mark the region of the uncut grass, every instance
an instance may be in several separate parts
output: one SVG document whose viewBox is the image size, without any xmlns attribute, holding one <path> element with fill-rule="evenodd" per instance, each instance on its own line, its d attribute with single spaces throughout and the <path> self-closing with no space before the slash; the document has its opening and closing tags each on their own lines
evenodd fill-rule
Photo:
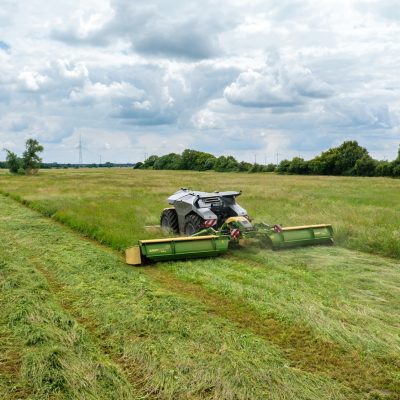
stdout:
<svg viewBox="0 0 400 400">
<path fill-rule="evenodd" d="M 145 226 L 159 223 L 160 210 L 167 206 L 166 198 L 181 186 L 202 190 L 242 189 L 244 194 L 238 200 L 256 220 L 287 225 L 323 223 L 332 223 L 335 229 L 335 240 L 338 245 L 400 259 L 400 180 L 385 178 L 326 177 L 304 176 L 282 176 L 271 174 L 252 174 L 176 171 L 144 171 L 128 169 L 81 170 L 58 170 L 42 171 L 36 177 L 12 176 L 4 172 L 0 174 L 0 190 L 30 202 L 32 206 L 47 214 L 59 219 L 89 235 L 118 249 L 126 248 L 138 239 L 154 237 L 154 233 L 145 231 Z"/>
<path fill-rule="evenodd" d="M 176 399 L 183 398 L 245 399 L 249 398 L 282 399 L 352 399 L 363 398 L 360 394 L 324 376 L 309 373 L 292 367 L 279 348 L 258 337 L 237 328 L 226 320 L 209 314 L 201 304 L 193 300 L 189 300 L 165 290 L 152 283 L 140 270 L 124 266 L 119 256 L 103 250 L 66 229 L 7 199 L 0 198 L 0 215 L 2 219 L 3 247 L 19 249 L 10 253 L 23 273 L 32 274 L 32 261 L 35 271 L 39 270 L 46 276 L 55 296 L 74 317 L 80 321 L 101 346 L 102 351 L 117 360 L 129 377 L 150 398 Z M 36 314 L 53 315 L 54 299 L 48 295 L 45 282 L 32 276 L 32 285 L 40 285 L 32 291 L 36 294 L 30 311 L 20 314 L 12 312 L 14 324 L 26 324 L 29 320 L 37 328 L 42 328 L 40 318 L 35 318 Z M 58 346 L 57 361 L 65 358 L 66 362 L 56 362 L 57 376 L 73 375 L 82 364 L 70 365 L 70 348 L 62 349 L 70 332 L 69 326 L 64 317 L 60 317 L 61 328 L 54 335 L 59 336 L 55 343 L 45 335 L 49 333 L 44 326 L 45 339 L 43 346 Z M 49 390 L 41 386 L 45 370 L 40 363 L 28 362 L 30 374 L 38 377 L 36 391 Z M 83 355 L 87 354 L 87 341 L 78 341 Z M 18 291 L 9 292 L 18 298 Z M 24 351 L 30 351 L 26 342 Z"/>
</svg>

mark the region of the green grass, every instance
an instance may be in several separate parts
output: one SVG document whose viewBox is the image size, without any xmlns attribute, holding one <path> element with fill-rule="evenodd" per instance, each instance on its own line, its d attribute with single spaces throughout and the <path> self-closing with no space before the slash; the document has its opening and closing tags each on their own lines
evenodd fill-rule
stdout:
<svg viewBox="0 0 400 400">
<path fill-rule="evenodd" d="M 357 178 L 301 176 L 282 176 L 270 174 L 202 173 L 179 171 L 144 171 L 128 169 L 113 169 L 83 170 L 58 170 L 42 171 L 36 177 L 12 176 L 4 172 L 0 176 L 0 190 L 30 202 L 31 206 L 66 223 L 98 240 L 118 249 L 123 249 L 139 239 L 155 236 L 145 230 L 144 225 L 158 224 L 160 210 L 166 206 L 166 198 L 181 186 L 204 190 L 240 189 L 244 192 L 239 201 L 255 220 L 288 225 L 323 223 L 332 223 L 335 229 L 335 239 L 337 244 L 353 249 L 400 258 L 400 207 L 399 202 L 400 180 L 385 178 Z"/>
<path fill-rule="evenodd" d="M 17 263 L 37 270 L 48 283 L 55 301 L 83 328 L 94 346 L 90 357 L 109 357 L 117 366 L 114 384 L 132 395 L 168 398 L 367 399 L 398 399 L 400 358 L 400 292 L 399 259 L 400 253 L 398 196 L 400 181 L 381 178 L 347 178 L 177 172 L 115 169 L 109 170 L 44 171 L 36 177 L 13 177 L 6 174 L 0 175 L 0 190 L 46 215 L 52 217 L 89 236 L 118 250 L 133 244 L 137 239 L 160 236 L 145 230 L 145 225 L 156 225 L 167 196 L 181 186 L 206 190 L 243 189 L 240 201 L 254 219 L 290 224 L 332 223 L 335 228 L 336 247 L 317 247 L 275 252 L 253 248 L 236 250 L 221 258 L 159 264 L 152 267 L 133 269 L 122 264 L 118 254 L 71 234 L 63 228 L 7 200 L 1 200 L 0 214 L 13 215 L 3 233 L 13 238 L 2 244 L 5 250 L 11 248 L 25 258 Z M 7 332 L 11 342 L 19 340 L 19 332 Z M 93 391 L 104 387 L 93 381 Z M 15 343 L 24 354 L 26 345 Z"/>
<path fill-rule="evenodd" d="M 202 303 L 173 293 L 152 282 L 139 270 L 125 266 L 118 255 L 106 251 L 10 200 L 0 198 L 1 269 L 2 305 L 1 310 L 2 326 L 5 333 L 13 339 L 12 351 L 18 355 L 20 375 L 11 374 L 4 364 L 0 366 L 1 375 L 0 386 L 5 398 L 12 398 L 9 388 L 11 384 L 32 398 L 42 399 L 47 398 L 79 399 L 86 398 L 136 398 L 145 397 L 165 399 L 190 398 L 236 399 L 262 398 L 271 399 L 335 399 L 362 398 L 358 391 L 321 374 L 313 374 L 292 366 L 278 347 L 254 334 L 239 329 L 231 322 L 216 315 L 211 315 Z M 8 346 L 2 341 L 1 347 Z"/>
</svg>

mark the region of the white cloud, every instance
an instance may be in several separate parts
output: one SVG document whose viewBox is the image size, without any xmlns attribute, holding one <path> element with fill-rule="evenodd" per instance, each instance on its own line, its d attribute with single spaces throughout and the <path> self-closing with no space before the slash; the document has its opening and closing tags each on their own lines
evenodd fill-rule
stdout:
<svg viewBox="0 0 400 400">
<path fill-rule="evenodd" d="M 18 76 L 18 80 L 20 83 L 20 87 L 24 90 L 35 92 L 40 90 L 44 86 L 47 81 L 48 83 L 48 76 L 42 75 L 36 71 L 30 70 L 29 68 L 25 68 Z"/>
<path fill-rule="evenodd" d="M 333 95 L 333 89 L 326 83 L 315 77 L 308 69 L 294 65 L 286 66 L 281 65 L 277 67 L 266 66 L 261 70 L 249 70 L 240 74 L 236 80 L 229 86 L 225 88 L 224 95 L 227 100 L 233 104 L 249 107 L 291 107 L 303 103 L 306 97 L 311 98 L 324 98 Z"/>
<path fill-rule="evenodd" d="M 133 160 L 144 153 L 176 151 L 176 143 L 220 154 L 231 153 L 252 162 L 255 152 L 265 153 L 272 159 L 275 152 L 306 156 L 315 154 L 344 139 L 357 139 L 375 154 L 394 158 L 399 140 L 400 118 L 400 82 L 398 78 L 398 60 L 400 56 L 400 21 L 396 0 L 369 1 L 345 0 L 316 2 L 309 0 L 255 0 L 244 2 L 228 0 L 219 8 L 210 0 L 204 2 L 151 0 L 145 4 L 123 0 L 51 1 L 44 10 L 39 0 L 5 1 L 0 12 L 2 31 L 0 55 L 0 119 L 3 130 L 0 134 L 0 141 L 14 144 L 21 151 L 25 137 L 34 135 L 46 143 L 45 160 L 76 161 L 75 149 L 67 150 L 67 144 L 76 141 L 77 132 L 83 134 L 95 149 L 95 136 L 100 138 L 97 152 L 104 151 L 111 161 Z M 88 160 L 97 161 L 98 155 L 87 153 Z"/>
</svg>

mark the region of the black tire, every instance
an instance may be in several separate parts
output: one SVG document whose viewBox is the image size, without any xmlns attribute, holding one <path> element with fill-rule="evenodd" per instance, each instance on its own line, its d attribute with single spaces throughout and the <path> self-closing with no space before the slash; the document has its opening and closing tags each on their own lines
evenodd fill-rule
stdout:
<svg viewBox="0 0 400 400">
<path fill-rule="evenodd" d="M 167 209 L 162 212 L 160 219 L 160 225 L 163 230 L 170 233 L 179 233 L 179 230 L 178 217 L 175 209 Z"/>
<path fill-rule="evenodd" d="M 202 229 L 203 229 L 203 225 L 204 221 L 201 217 L 195 214 L 190 214 L 185 218 L 184 233 L 186 236 L 190 236 L 196 233 Z"/>
</svg>

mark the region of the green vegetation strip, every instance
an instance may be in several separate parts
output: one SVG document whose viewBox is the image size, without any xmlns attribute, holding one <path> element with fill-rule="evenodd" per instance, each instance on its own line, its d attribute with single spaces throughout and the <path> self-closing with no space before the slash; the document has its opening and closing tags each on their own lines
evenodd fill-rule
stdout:
<svg viewBox="0 0 400 400">
<path fill-rule="evenodd" d="M 281 348 L 287 358 L 291 360 L 293 366 L 305 371 L 322 373 L 334 378 L 352 387 L 359 392 L 374 394 L 384 393 L 386 398 L 397 398 L 400 391 L 400 382 L 395 375 L 397 370 L 400 366 L 400 360 L 395 358 L 387 358 L 385 363 L 381 363 L 376 360 L 362 356 L 355 350 L 347 350 L 335 343 L 317 336 L 305 325 L 293 325 L 261 313 L 253 306 L 240 299 L 221 293 L 205 291 L 197 284 L 182 281 L 163 269 L 155 267 L 147 270 L 149 275 L 175 292 L 192 298 L 201 300 L 208 308 L 209 312 L 228 319 L 241 328 L 262 337 L 275 344 Z M 180 277 L 189 276 L 192 272 L 189 267 L 189 273 L 179 273 Z"/>
<path fill-rule="evenodd" d="M 360 399 L 364 397 L 358 392 L 328 377 L 294 368 L 279 348 L 258 336 L 237 328 L 234 323 L 208 312 L 206 307 L 197 301 L 183 298 L 151 282 L 140 270 L 127 267 L 120 260 L 119 256 L 103 250 L 65 228 L 48 220 L 8 199 L 0 197 L 0 220 L 2 279 L 2 325 L 15 341 L 15 351 L 22 364 L 15 363 L 13 378 L 16 387 L 20 387 L 32 394 L 31 398 L 114 398 L 136 398 L 137 394 L 160 399 L 198 398 L 215 399 Z M 9 369 L 5 368 L 1 374 L 7 376 Z M 2 391 L 7 390 L 1 379 Z M 53 292 L 49 294 L 49 284 Z"/>
</svg>

